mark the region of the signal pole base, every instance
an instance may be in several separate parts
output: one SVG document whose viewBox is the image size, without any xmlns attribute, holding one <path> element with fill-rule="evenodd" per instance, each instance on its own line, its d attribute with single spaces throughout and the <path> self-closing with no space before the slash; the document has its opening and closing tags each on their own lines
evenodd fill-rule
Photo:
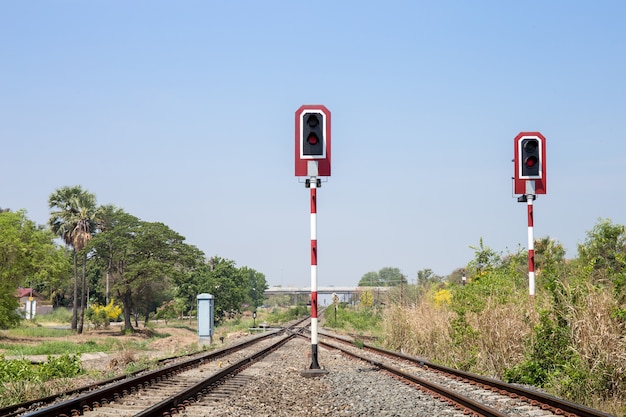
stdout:
<svg viewBox="0 0 626 417">
<path fill-rule="evenodd" d="M 300 375 L 303 377 L 310 378 L 321 377 L 326 375 L 330 372 L 329 371 L 325 369 L 305 369 L 300 372 Z"/>
<path fill-rule="evenodd" d="M 316 377 L 323 376 L 329 373 L 329 370 L 321 369 L 318 362 L 317 353 L 317 343 L 312 346 L 312 362 L 309 369 L 301 370 L 301 376 L 306 377 Z"/>
</svg>

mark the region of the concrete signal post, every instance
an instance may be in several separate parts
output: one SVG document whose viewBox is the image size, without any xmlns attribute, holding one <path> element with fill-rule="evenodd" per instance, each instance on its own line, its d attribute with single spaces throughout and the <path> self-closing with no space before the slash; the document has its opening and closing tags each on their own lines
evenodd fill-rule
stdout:
<svg viewBox="0 0 626 417">
<path fill-rule="evenodd" d="M 535 295 L 535 273 L 534 250 L 534 219 L 533 204 L 537 194 L 546 194 L 546 139 L 540 132 L 520 132 L 514 139 L 514 193 L 521 196 L 517 197 L 518 202 L 527 203 L 528 235 L 528 248 L 529 294 L 532 300 Z"/>
<path fill-rule="evenodd" d="M 318 300 L 317 293 L 318 271 L 317 211 L 317 190 L 321 185 L 321 177 L 329 177 L 331 172 L 331 113 L 324 105 L 303 105 L 295 112 L 295 176 L 300 177 L 305 177 L 305 186 L 310 189 L 310 225 L 311 291 L 311 363 L 309 369 L 304 370 L 300 373 L 306 377 L 320 376 L 329 372 L 320 367 L 318 356 Z"/>
</svg>

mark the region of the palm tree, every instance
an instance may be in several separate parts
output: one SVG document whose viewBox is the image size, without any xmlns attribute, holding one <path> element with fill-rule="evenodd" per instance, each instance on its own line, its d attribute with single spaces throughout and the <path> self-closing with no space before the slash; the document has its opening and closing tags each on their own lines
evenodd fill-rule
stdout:
<svg viewBox="0 0 626 417">
<path fill-rule="evenodd" d="M 82 267 L 81 296 L 81 308 L 80 323 L 77 325 L 78 311 L 78 278 L 77 255 L 85 246 L 92 236 L 94 213 L 96 209 L 96 196 L 79 186 L 66 186 L 56 190 L 49 198 L 49 207 L 52 213 L 48 223 L 53 232 L 63 240 L 65 244 L 72 248 L 74 257 L 74 292 L 72 322 L 72 329 L 82 333 L 85 304 L 86 282 L 86 253 L 83 254 Z"/>
</svg>

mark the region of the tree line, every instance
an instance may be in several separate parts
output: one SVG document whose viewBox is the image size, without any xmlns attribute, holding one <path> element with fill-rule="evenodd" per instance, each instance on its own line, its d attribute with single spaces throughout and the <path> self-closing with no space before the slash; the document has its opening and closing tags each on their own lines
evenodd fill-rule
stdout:
<svg viewBox="0 0 626 417">
<path fill-rule="evenodd" d="M 95 195 L 79 186 L 65 186 L 54 191 L 48 198 L 50 217 L 47 226 L 39 226 L 27 218 L 25 211 L 0 210 L 0 326 L 6 327 L 19 324 L 18 301 L 14 295 L 18 285 L 28 286 L 47 294 L 56 306 L 72 306 L 71 328 L 79 333 L 83 332 L 86 308 L 91 301 L 106 304 L 113 300 L 121 304 L 125 329 L 133 331 L 140 317 L 146 322 L 161 307 L 175 301 L 181 311 L 190 314 L 195 307 L 197 294 L 205 292 L 215 295 L 215 318 L 219 320 L 229 315 L 238 313 L 247 306 L 255 308 L 262 304 L 267 286 L 264 274 L 247 267 L 237 267 L 235 261 L 216 256 L 209 258 L 198 248 L 185 242 L 185 237 L 160 222 L 146 222 L 114 205 L 97 206 Z M 66 245 L 55 244 L 57 237 Z"/>
</svg>

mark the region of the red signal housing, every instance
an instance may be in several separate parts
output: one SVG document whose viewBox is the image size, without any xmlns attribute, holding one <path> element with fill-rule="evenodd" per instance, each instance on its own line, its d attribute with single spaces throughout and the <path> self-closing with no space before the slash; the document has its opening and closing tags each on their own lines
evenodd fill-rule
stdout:
<svg viewBox="0 0 626 417">
<path fill-rule="evenodd" d="M 302 105 L 295 113 L 295 176 L 313 176 L 318 177 L 331 175 L 331 113 L 324 105 Z"/>
<path fill-rule="evenodd" d="M 546 194 L 546 138 L 539 132 L 520 132 L 514 139 L 514 194 L 528 194 L 526 186 L 528 181 L 534 182 L 534 190 L 533 194 Z"/>
</svg>

